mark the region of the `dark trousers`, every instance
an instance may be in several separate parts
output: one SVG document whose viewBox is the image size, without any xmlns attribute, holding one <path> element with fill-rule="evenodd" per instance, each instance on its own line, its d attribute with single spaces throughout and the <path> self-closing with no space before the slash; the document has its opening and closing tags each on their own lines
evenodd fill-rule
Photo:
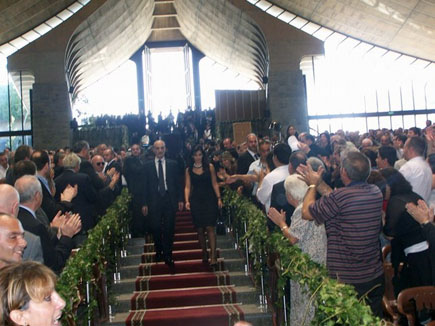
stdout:
<svg viewBox="0 0 435 326">
<path fill-rule="evenodd" d="M 131 218 L 132 216 L 130 223 L 130 232 L 133 238 L 140 237 L 144 237 L 147 232 L 148 232 L 146 222 L 147 222 L 147 218 L 142 214 L 142 204 L 139 196 L 133 196 L 132 200 L 130 204 Z"/>
<path fill-rule="evenodd" d="M 163 254 L 163 258 L 172 258 L 172 252 L 174 233 L 175 215 L 175 211 L 171 202 L 170 197 L 168 193 L 163 196 L 159 196 L 159 200 L 153 207 L 154 211 L 150 212 L 150 225 L 151 231 L 153 235 L 155 246 L 155 250 L 157 254 Z"/>
<path fill-rule="evenodd" d="M 366 302 L 370 307 L 374 315 L 382 318 L 382 305 L 381 305 L 384 292 L 384 284 L 385 280 L 384 277 L 384 273 L 382 275 L 370 281 L 364 283 L 352 284 L 357 292 L 359 297 L 364 295 L 366 298 Z"/>
</svg>

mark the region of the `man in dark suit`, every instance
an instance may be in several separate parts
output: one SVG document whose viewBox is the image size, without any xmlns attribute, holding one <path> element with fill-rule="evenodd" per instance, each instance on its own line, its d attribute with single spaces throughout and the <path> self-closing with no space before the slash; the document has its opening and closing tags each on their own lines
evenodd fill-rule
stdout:
<svg viewBox="0 0 435 326">
<path fill-rule="evenodd" d="M 140 161 L 141 149 L 138 144 L 133 144 L 131 147 L 131 155 L 125 159 L 124 168 L 124 175 L 127 182 L 129 192 L 132 196 L 132 200 L 130 206 L 132 213 L 132 218 L 130 226 L 132 237 L 141 237 L 145 236 L 146 230 L 146 224 L 141 211 L 142 200 L 143 176 L 143 166 L 141 160 Z"/>
<path fill-rule="evenodd" d="M 20 206 L 18 214 L 18 218 L 23 226 L 24 230 L 31 232 L 40 237 L 45 265 L 57 272 L 61 271 L 70 255 L 73 244 L 72 238 L 81 228 L 80 218 L 76 216 L 66 221 L 62 229 L 62 234 L 59 239 L 50 237 L 47 229 L 36 217 L 35 212 L 40 207 L 42 200 L 42 190 L 38 179 L 34 176 L 27 175 L 20 178 L 16 181 L 15 186 L 20 196 Z"/>
<path fill-rule="evenodd" d="M 142 200 L 142 213 L 145 217 L 149 215 L 148 222 L 154 238 L 157 261 L 164 259 L 165 263 L 173 269 L 174 263 L 172 257 L 172 252 L 175 218 L 176 209 L 183 210 L 182 191 L 182 185 L 179 177 L 177 164 L 174 160 L 165 159 L 166 146 L 163 140 L 156 140 L 153 145 L 154 159 L 146 162 L 144 165 L 144 184 Z"/>
<path fill-rule="evenodd" d="M 257 137 L 254 133 L 250 133 L 247 137 L 247 144 L 248 148 L 246 152 L 239 156 L 238 160 L 237 161 L 237 174 L 245 174 L 248 172 L 250 164 L 254 161 L 258 159 L 259 159 L 258 150 L 258 144 Z"/>
<path fill-rule="evenodd" d="M 104 151 L 103 156 L 106 163 L 106 165 L 103 172 L 107 174 L 111 169 L 115 169 L 120 175 L 119 179 L 118 180 L 116 190 L 116 194 L 120 194 L 122 189 L 122 176 L 121 178 L 122 172 L 122 165 L 117 161 L 115 153 L 111 147 L 110 147 L 105 150 Z"/>
<path fill-rule="evenodd" d="M 285 179 L 273 186 L 272 190 L 271 199 L 271 204 L 270 209 L 274 208 L 279 212 L 284 211 L 286 215 L 286 222 L 289 226 L 291 222 L 291 217 L 296 207 L 294 207 L 288 202 L 284 185 Z M 307 156 L 301 151 L 296 151 L 298 152 L 293 152 L 290 156 L 288 168 L 290 175 L 295 173 L 298 166 L 302 164 L 306 164 Z M 270 231 L 274 231 L 275 225 L 271 219 L 267 219 L 267 224 Z"/>
<path fill-rule="evenodd" d="M 101 179 L 95 172 L 94 168 L 89 160 L 89 149 L 90 149 L 88 141 L 81 140 L 74 144 L 73 148 L 73 152 L 79 156 L 80 160 L 80 168 L 78 172 L 83 173 L 88 175 L 95 190 L 98 191 L 106 186 Z"/>
<path fill-rule="evenodd" d="M 64 172 L 59 177 L 55 179 L 56 191 L 55 200 L 60 201 L 60 194 L 70 185 L 74 187 L 77 185 L 77 194 L 71 202 L 72 204 L 72 212 L 80 215 L 83 227 L 81 232 L 84 233 L 95 226 L 96 222 L 96 210 L 97 194 L 92 184 L 88 175 L 79 172 L 80 166 L 80 159 L 75 153 L 68 153 L 64 159 Z M 79 242 L 85 239 L 78 239 Z"/>
<path fill-rule="evenodd" d="M 49 220 L 51 222 L 59 211 L 62 211 L 64 213 L 71 210 L 72 206 L 71 201 L 76 196 L 77 192 L 77 187 L 67 186 L 63 193 L 60 196 L 60 203 L 55 200 L 50 187 L 49 184 L 51 170 L 49 154 L 45 151 L 39 150 L 35 150 L 31 156 L 31 160 L 35 163 L 37 170 L 37 177 L 41 184 L 43 196 L 41 207 L 45 213 Z"/>
</svg>

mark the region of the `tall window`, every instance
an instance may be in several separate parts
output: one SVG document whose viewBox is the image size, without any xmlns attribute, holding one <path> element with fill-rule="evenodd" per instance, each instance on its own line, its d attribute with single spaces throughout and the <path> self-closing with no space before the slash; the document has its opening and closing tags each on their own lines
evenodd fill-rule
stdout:
<svg viewBox="0 0 435 326">
<path fill-rule="evenodd" d="M 0 57 L 0 151 L 4 151 L 6 147 L 10 148 L 14 150 L 19 146 L 23 144 L 32 145 L 31 103 L 31 90 L 34 82 L 34 78 L 30 73 L 22 72 L 16 72 L 9 74 L 7 68 L 7 62 L 4 57 Z"/>
<path fill-rule="evenodd" d="M 386 128 L 391 129 L 416 127 L 424 127 L 427 119 L 435 121 L 435 71 L 430 67 L 413 64 L 416 58 L 398 55 L 387 54 L 371 51 L 362 54 L 355 50 L 325 42 L 325 56 L 309 56 L 302 59 L 301 68 L 306 78 L 308 114 L 310 129 L 315 132 L 343 130 L 365 132 L 371 129 Z"/>
<path fill-rule="evenodd" d="M 104 115 L 113 115 L 120 116 L 131 113 L 138 114 L 138 109 L 136 71 L 136 67 L 133 61 L 128 60 L 111 73 L 107 75 L 81 92 L 73 104 L 73 115 L 80 124 L 87 122 L 93 117 Z"/>
<path fill-rule="evenodd" d="M 146 93 L 146 102 L 148 105 L 146 111 L 150 110 L 155 119 L 160 113 L 163 118 L 167 117 L 171 111 L 173 116 L 176 116 L 178 112 L 184 112 L 188 106 L 192 106 L 193 92 L 192 79 L 190 71 L 191 63 L 191 57 L 189 47 L 151 48 L 146 47 L 144 53 Z"/>
</svg>

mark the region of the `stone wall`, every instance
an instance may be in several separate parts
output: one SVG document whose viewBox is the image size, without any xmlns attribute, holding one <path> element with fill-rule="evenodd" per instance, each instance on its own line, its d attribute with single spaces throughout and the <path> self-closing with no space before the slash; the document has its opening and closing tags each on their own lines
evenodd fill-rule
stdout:
<svg viewBox="0 0 435 326">
<path fill-rule="evenodd" d="M 69 108 L 69 96 L 66 82 L 62 83 L 35 83 L 33 89 L 32 95 L 33 99 L 33 144 L 34 148 L 49 149 L 56 149 L 70 144 L 71 133 L 69 125 L 71 118 L 71 111 Z"/>
</svg>

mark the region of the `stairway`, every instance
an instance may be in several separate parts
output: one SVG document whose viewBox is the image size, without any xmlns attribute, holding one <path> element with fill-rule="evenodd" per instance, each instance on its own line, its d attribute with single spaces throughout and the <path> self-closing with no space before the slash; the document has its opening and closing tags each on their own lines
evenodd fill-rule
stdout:
<svg viewBox="0 0 435 326">
<path fill-rule="evenodd" d="M 217 326 L 232 326 L 234 322 L 240 319 L 251 322 L 254 326 L 265 326 L 272 325 L 272 315 L 258 306 L 259 294 L 252 284 L 251 280 L 244 272 L 244 261 L 240 256 L 229 236 L 218 236 L 217 242 L 219 263 L 215 271 L 207 264 L 202 262 L 202 253 L 191 220 L 191 216 L 185 212 L 177 214 L 173 253 L 176 273 L 172 275 L 164 262 L 154 263 L 155 254 L 153 244 L 145 244 L 143 239 L 131 239 L 127 250 L 129 256 L 122 258 L 121 281 L 114 285 L 114 293 L 117 299 L 117 304 L 113 309 L 113 318 L 105 325 L 124 326 L 194 326 L 198 325 Z"/>
</svg>

